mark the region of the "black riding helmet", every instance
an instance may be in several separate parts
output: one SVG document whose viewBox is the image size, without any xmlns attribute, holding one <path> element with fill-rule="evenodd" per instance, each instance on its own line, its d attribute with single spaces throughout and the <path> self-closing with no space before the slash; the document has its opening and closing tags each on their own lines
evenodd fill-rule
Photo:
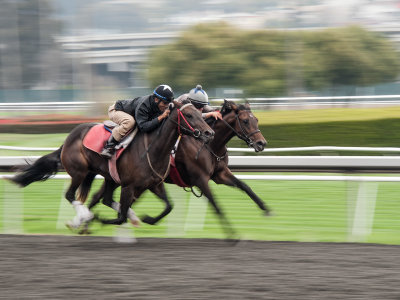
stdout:
<svg viewBox="0 0 400 300">
<path fill-rule="evenodd" d="M 174 95 L 173 91 L 171 87 L 167 85 L 159 85 L 154 89 L 153 94 L 156 97 L 168 103 L 172 102 L 174 99 Z"/>
</svg>

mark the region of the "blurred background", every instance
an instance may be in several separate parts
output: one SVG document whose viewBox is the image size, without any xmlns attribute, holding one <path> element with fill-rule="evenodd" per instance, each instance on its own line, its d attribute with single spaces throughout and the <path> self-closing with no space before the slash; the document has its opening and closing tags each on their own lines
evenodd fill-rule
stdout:
<svg viewBox="0 0 400 300">
<path fill-rule="evenodd" d="M 166 83 L 172 86 L 177 95 L 186 92 L 200 82 L 211 97 L 257 97 L 387 95 L 399 93 L 398 75 L 400 66 L 398 52 L 400 45 L 400 0 L 350 0 L 344 1 L 322 0 L 292 1 L 238 1 L 211 0 L 205 1 L 183 0 L 153 0 L 149 1 L 123 0 L 90 0 L 86 1 L 68 0 L 2 0 L 0 15 L 0 102 L 43 101 L 67 101 L 112 102 L 119 97 L 133 97 L 149 93 L 157 84 Z M 89 113 L 103 113 L 103 108 Z"/>
</svg>

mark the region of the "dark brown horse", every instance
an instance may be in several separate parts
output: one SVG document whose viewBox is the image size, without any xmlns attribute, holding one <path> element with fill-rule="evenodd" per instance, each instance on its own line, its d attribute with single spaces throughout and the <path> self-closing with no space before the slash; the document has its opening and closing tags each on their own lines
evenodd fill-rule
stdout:
<svg viewBox="0 0 400 300">
<path fill-rule="evenodd" d="M 231 236 L 235 234 L 222 211 L 217 204 L 208 184 L 211 179 L 218 184 L 223 184 L 236 187 L 247 193 L 248 195 L 266 215 L 270 215 L 270 210 L 248 185 L 234 176 L 228 167 L 228 157 L 226 145 L 231 138 L 236 136 L 243 140 L 257 152 L 262 151 L 267 143 L 258 127 L 258 121 L 251 111 L 249 104 L 238 105 L 231 101 L 225 101 L 221 108 L 222 120 L 214 120 L 208 119 L 209 123 L 213 123 L 212 127 L 215 132 L 215 138 L 208 144 L 188 137 L 182 138 L 178 146 L 175 159 L 176 166 L 181 176 L 189 187 L 197 186 L 207 198 L 220 218 L 222 224 L 225 231 Z M 100 190 L 93 197 L 89 207 L 90 208 L 97 204 L 103 196 L 103 203 L 109 206 L 116 206 L 112 199 L 112 194 L 114 190 L 118 185 L 112 182 L 105 182 Z M 152 224 L 153 220 L 146 217 L 144 221 Z M 167 176 L 166 183 L 173 183 L 171 178 Z"/>
<path fill-rule="evenodd" d="M 182 104 L 175 101 L 170 107 L 171 111 L 169 116 L 159 129 L 148 134 L 139 133 L 134 140 L 121 155 L 117 162 L 117 168 L 121 182 L 120 213 L 116 219 L 102 221 L 107 224 L 121 224 L 126 221 L 128 210 L 132 204 L 145 190 L 149 189 L 161 198 L 165 203 L 164 211 L 157 217 L 150 220 L 154 223 L 169 213 L 172 208 L 169 202 L 162 182 L 169 167 L 169 161 L 170 153 L 178 137 L 179 133 L 188 134 L 204 142 L 208 142 L 212 139 L 214 132 L 201 117 L 200 113 L 189 103 Z M 21 186 L 25 186 L 35 181 L 45 180 L 57 172 L 62 165 L 72 178 L 71 184 L 66 193 L 65 198 L 75 206 L 77 214 L 70 226 L 76 228 L 92 219 L 93 215 L 83 204 L 86 199 L 93 180 L 97 174 L 102 175 L 108 183 L 113 182 L 108 169 L 108 161 L 96 153 L 83 146 L 83 140 L 88 131 L 96 124 L 92 123 L 86 123 L 78 126 L 69 134 L 64 143 L 59 149 L 38 159 L 34 164 L 10 179 Z M 79 201 L 77 201 L 75 195 L 79 187 Z"/>
<path fill-rule="evenodd" d="M 258 127 L 258 120 L 253 114 L 248 103 L 240 105 L 235 104 L 234 102 L 225 100 L 221 108 L 222 120 L 210 121 L 214 123 L 212 127 L 215 132 L 215 137 L 208 145 L 190 138 L 182 138 L 176 153 L 175 161 L 176 167 L 184 181 L 189 187 L 197 186 L 211 204 L 216 212 L 225 228 L 231 228 L 226 217 L 217 204 L 209 186 L 209 181 L 212 180 L 216 183 L 236 187 L 244 191 L 258 206 L 266 215 L 270 215 L 270 210 L 248 185 L 233 175 L 228 166 L 227 144 L 232 137 L 236 136 L 243 140 L 257 152 L 262 151 L 267 143 Z M 167 183 L 173 183 L 169 176 L 166 180 Z"/>
</svg>

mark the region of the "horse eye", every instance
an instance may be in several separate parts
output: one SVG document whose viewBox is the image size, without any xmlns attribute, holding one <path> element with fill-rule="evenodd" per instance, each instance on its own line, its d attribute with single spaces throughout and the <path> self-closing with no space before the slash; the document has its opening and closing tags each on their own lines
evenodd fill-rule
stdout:
<svg viewBox="0 0 400 300">
<path fill-rule="evenodd" d="M 191 119 L 189 118 L 192 118 L 192 116 L 193 115 L 189 114 L 188 113 L 187 118 Z"/>
<path fill-rule="evenodd" d="M 250 120 L 246 119 L 242 121 L 245 123 L 243 124 L 248 124 L 250 122 L 248 121 Z"/>
</svg>

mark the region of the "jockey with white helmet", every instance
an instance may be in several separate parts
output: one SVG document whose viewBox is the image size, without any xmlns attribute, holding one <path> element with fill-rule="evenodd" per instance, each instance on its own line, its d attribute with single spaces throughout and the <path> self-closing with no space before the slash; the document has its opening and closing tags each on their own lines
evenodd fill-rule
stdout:
<svg viewBox="0 0 400 300">
<path fill-rule="evenodd" d="M 185 100 L 189 100 L 202 114 L 202 116 L 205 120 L 205 118 L 213 117 L 216 119 L 222 119 L 222 116 L 219 111 L 215 111 L 207 104 L 209 104 L 208 97 L 207 93 L 203 90 L 201 85 L 197 85 L 195 88 L 191 89 L 189 93 L 181 95 L 181 96 L 176 99 L 177 101 L 181 102 Z"/>
</svg>

